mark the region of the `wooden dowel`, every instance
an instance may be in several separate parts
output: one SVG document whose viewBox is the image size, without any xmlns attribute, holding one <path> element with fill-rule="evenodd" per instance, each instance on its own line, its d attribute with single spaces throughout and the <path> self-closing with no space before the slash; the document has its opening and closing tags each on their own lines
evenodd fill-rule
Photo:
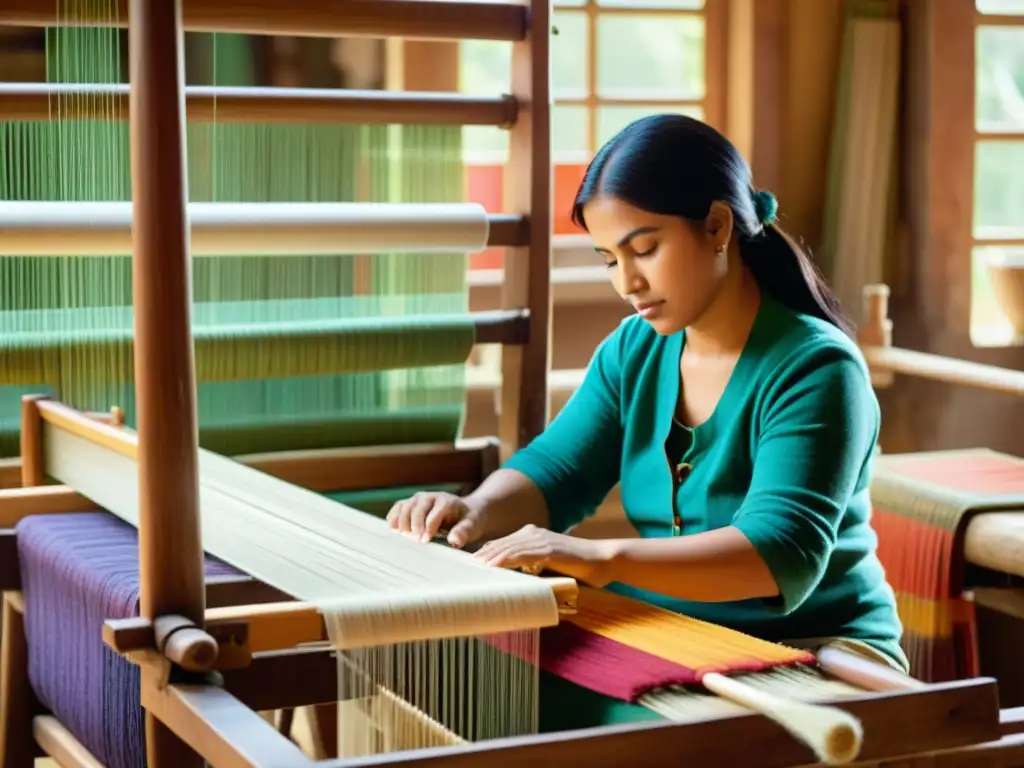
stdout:
<svg viewBox="0 0 1024 768">
<path fill-rule="evenodd" d="M 825 645 L 816 652 L 818 666 L 827 674 L 839 680 L 863 689 L 876 692 L 916 690 L 925 687 L 924 683 L 889 667 L 833 645 Z"/>
<path fill-rule="evenodd" d="M 433 0 L 306 0 L 292 4 L 269 0 L 181 0 L 185 31 L 233 33 L 255 35 L 322 37 L 399 37 L 409 39 L 479 39 L 514 41 L 524 39 L 528 11 L 525 6 L 499 1 L 494 2 Z M 0 7 L 0 25 L 42 27 L 61 26 L 126 26 L 129 18 L 128 0 L 77 7 L 74 16 L 61 12 L 53 0 L 4 0 Z"/>
<path fill-rule="evenodd" d="M 864 347 L 862 352 L 870 368 L 889 372 L 1020 396 L 1024 396 L 1024 372 L 900 348 Z"/>
<path fill-rule="evenodd" d="M 515 100 L 508 96 L 482 97 L 459 94 L 300 88 L 259 88 L 191 86 L 186 88 L 186 116 L 189 123 L 320 124 L 382 125 L 387 124 L 425 125 L 470 125 L 508 127 L 515 123 L 518 109 Z M 0 83 L 0 113 L 8 120 L 36 121 L 89 119 L 128 120 L 128 85 L 92 85 L 31 83 Z"/>
<path fill-rule="evenodd" d="M 837 707 L 813 704 L 787 699 L 750 686 L 737 679 L 718 674 L 703 675 L 702 683 L 707 689 L 729 700 L 758 712 L 776 722 L 805 744 L 813 749 L 818 759 L 827 764 L 838 764 L 850 762 L 859 754 L 863 739 L 863 729 L 856 717 Z"/>
<path fill-rule="evenodd" d="M 217 659 L 218 653 L 218 643 L 206 632 L 198 628 L 189 620 L 181 616 L 161 615 L 153 623 L 155 648 L 174 663 L 189 671 L 202 671 L 209 670 Z"/>
</svg>

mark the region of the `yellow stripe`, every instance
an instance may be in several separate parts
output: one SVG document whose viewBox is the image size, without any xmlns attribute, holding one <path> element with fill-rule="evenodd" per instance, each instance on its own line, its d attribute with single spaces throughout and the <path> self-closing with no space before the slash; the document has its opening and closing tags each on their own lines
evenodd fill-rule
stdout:
<svg viewBox="0 0 1024 768">
<path fill-rule="evenodd" d="M 764 641 L 733 630 L 681 615 L 646 603 L 609 592 L 580 586 L 578 612 L 563 619 L 594 633 L 636 649 L 692 669 L 711 667 L 726 668 L 753 660 L 773 664 L 795 662 L 806 658 L 807 652 Z"/>
<path fill-rule="evenodd" d="M 896 596 L 897 610 L 905 632 L 919 636 L 928 637 L 943 638 L 951 636 L 954 622 L 967 623 L 974 619 L 974 608 L 971 602 L 962 598 L 940 601 L 897 592 Z"/>
</svg>

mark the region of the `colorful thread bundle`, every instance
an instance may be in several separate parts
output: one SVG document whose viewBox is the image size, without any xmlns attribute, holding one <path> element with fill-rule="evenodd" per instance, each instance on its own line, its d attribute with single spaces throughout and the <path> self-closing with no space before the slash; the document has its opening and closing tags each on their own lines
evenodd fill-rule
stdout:
<svg viewBox="0 0 1024 768">
<path fill-rule="evenodd" d="M 582 687 L 616 699 L 634 702 L 653 690 L 675 686 L 699 684 L 704 675 L 713 673 L 726 674 L 763 671 L 779 667 L 815 663 L 813 654 L 751 637 L 742 633 L 685 616 L 608 591 L 581 587 L 577 614 L 565 616 L 559 626 L 542 629 L 540 664 L 542 669 Z"/>
<path fill-rule="evenodd" d="M 899 615 L 905 628 L 902 643 L 914 677 L 926 682 L 941 682 L 977 676 L 980 672 L 977 650 L 977 630 L 973 603 L 965 597 L 965 564 L 962 544 L 965 528 L 973 513 L 1024 508 L 1024 460 L 985 449 L 972 449 L 886 456 L 880 457 L 872 487 L 873 510 L 871 523 L 879 538 L 878 554 L 896 596 Z"/>
</svg>

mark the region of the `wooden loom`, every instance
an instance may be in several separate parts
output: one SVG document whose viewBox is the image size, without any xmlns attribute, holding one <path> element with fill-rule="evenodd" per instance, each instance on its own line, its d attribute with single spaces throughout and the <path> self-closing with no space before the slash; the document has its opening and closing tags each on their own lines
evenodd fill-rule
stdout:
<svg viewBox="0 0 1024 768">
<path fill-rule="evenodd" d="M 72 453 L 60 446 L 76 439 L 138 462 L 143 618 L 106 625 L 106 639 L 115 650 L 130 652 L 143 669 L 143 699 L 151 729 L 151 763 L 184 766 L 194 763 L 193 749 L 215 766 L 309 765 L 313 763 L 253 711 L 337 700 L 323 652 L 277 652 L 324 638 L 323 620 L 308 605 L 240 606 L 219 613 L 205 610 L 207 588 L 196 565 L 201 551 L 195 488 L 203 483 L 202 455 L 196 453 L 189 398 L 172 398 L 173 383 L 183 381 L 190 392 L 192 373 L 187 307 L 187 219 L 182 201 L 180 142 L 156 142 L 146 124 L 181 125 L 181 85 L 157 74 L 177 70 L 175 40 L 179 33 L 176 4 L 136 0 L 131 5 L 133 155 L 163 159 L 155 173 L 135 175 L 135 268 L 144 291 L 137 298 L 137 359 L 145 359 L 136 381 L 145 394 L 137 438 L 119 426 L 117 413 L 99 420 L 57 403 L 29 399 L 24 408 L 20 490 L 5 493 L 6 524 L 23 513 L 82 511 L 92 506 L 82 488 L 42 487 L 45 477 L 65 475 L 60 466 Z M 297 35 L 319 25 L 319 33 L 414 34 L 420 21 L 428 36 L 495 36 L 516 41 L 514 97 L 521 110 L 514 129 L 512 168 L 528 176 L 515 198 L 524 218 L 514 223 L 508 244 L 520 248 L 508 262 L 509 305 L 527 307 L 533 331 L 521 352 L 523 368 L 516 377 L 506 364 L 504 403 L 502 411 L 504 450 L 513 450 L 544 426 L 547 347 L 549 226 L 537 226 L 549 219 L 547 53 L 548 7 L 537 1 L 532 7 L 479 3 L 461 6 L 430 2 L 317 2 L 315 11 L 331 10 L 343 30 L 305 21 L 293 9 L 275 16 Z M 624 727 L 469 745 L 346 762 L 321 760 L 320 765 L 464 765 L 484 759 L 507 765 L 580 761 L 612 766 L 644 754 L 649 765 L 676 765 L 687 759 L 750 765 L 792 765 L 810 761 L 811 754 L 764 718 L 732 716 L 695 724 Z M 999 739 L 1002 731 L 993 680 L 925 687 L 828 651 L 817 660 L 822 667 L 859 683 L 862 690 L 904 690 L 846 700 L 841 705 L 863 722 L 867 738 L 861 757 L 872 760 L 967 746 L 966 757 L 990 754 L 1016 765 L 1023 747 L 1011 737 L 989 747 L 974 746 Z M 33 722 L 38 739 L 63 765 L 88 765 L 59 724 L 42 715 Z M 334 471 L 352 472 L 354 465 L 335 455 L 321 455 L 286 465 L 279 459 L 246 459 L 247 463 L 294 479 L 332 462 Z M 185 21 L 202 7 L 207 27 L 271 31 L 270 22 L 254 18 L 230 28 L 226 8 L 196 3 L 185 7 Z M 19 0 L 0 13 L 23 23 L 51 23 L 54 17 L 26 0 Z M 16 600 L 7 600 L 5 655 L 15 650 Z M 31 714 L 4 706 L 4 759 L 10 763 L 11 721 Z M 274 691 L 260 685 L 275 677 L 310 681 L 302 690 Z M 560 603 L 571 610 L 575 588 L 563 580 L 550 584 Z M 178 671 L 221 671 L 223 681 L 178 678 Z M 425 480 L 437 480 L 430 454 L 419 466 Z M 766 699 L 746 692 L 738 697 L 763 708 Z M 196 556 L 172 554 L 170 541 Z M 284 8 L 267 4 L 265 20 Z M 254 474 L 239 466 L 239 476 L 254 481 Z M 956 756 L 921 758 L 929 764 Z M 171 329 L 157 333 L 158 317 Z M 6 665 L 5 688 L 14 681 Z M 160 229 L 151 213 L 160 210 Z"/>
</svg>

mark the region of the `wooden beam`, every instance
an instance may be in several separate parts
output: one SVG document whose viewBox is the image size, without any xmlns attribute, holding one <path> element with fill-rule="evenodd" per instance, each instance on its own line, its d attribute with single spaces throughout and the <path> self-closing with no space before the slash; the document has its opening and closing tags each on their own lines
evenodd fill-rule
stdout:
<svg viewBox="0 0 1024 768">
<path fill-rule="evenodd" d="M 350 124 L 475 125 L 506 127 L 516 122 L 517 106 L 513 99 L 501 96 L 481 97 L 453 93 L 395 92 L 300 88 L 237 88 L 192 86 L 185 89 L 188 123 L 215 122 L 219 124 L 236 123 L 293 124 L 301 117 L 303 124 Z M 128 120 L 128 85 L 84 85 L 41 83 L 0 83 L 0 112 L 6 119 L 38 121 L 83 119 Z"/>
<path fill-rule="evenodd" d="M 504 348 L 502 356 L 502 384 L 498 431 L 502 461 L 530 442 L 546 428 L 549 416 L 547 379 L 551 364 L 551 306 L 550 275 L 552 267 L 553 177 L 551 142 L 551 116 L 553 100 L 550 77 L 551 8 L 549 0 L 534 0 L 514 6 L 528 12 L 529 27 L 524 39 L 513 44 L 511 70 L 512 95 L 520 106 L 520 116 L 510 133 L 509 155 L 504 177 L 504 203 L 507 210 L 531 217 L 530 241 L 523 247 L 507 249 L 504 254 L 503 306 L 508 309 L 525 308 L 529 311 L 530 333 L 528 341 L 522 346 Z"/>
<path fill-rule="evenodd" d="M 219 768 L 261 768 L 266 765 L 281 768 L 316 768 L 317 764 L 303 753 L 298 746 L 283 736 L 261 716 L 224 690 L 211 685 L 179 685 L 161 686 L 158 680 L 161 671 L 153 666 L 143 666 L 142 705 L 179 738 L 193 746 L 208 763 Z"/>
<path fill-rule="evenodd" d="M 254 711 L 266 711 L 322 704 L 331 704 L 338 702 L 338 664 L 334 650 L 326 649 L 294 649 L 286 651 L 265 652 L 254 656 L 249 668 L 224 671 L 222 675 L 224 689 Z M 302 681 L 302 685 L 296 685 L 297 680 Z"/>
<path fill-rule="evenodd" d="M 0 489 L 0 529 L 12 528 L 24 517 L 41 514 L 59 514 L 89 512 L 98 510 L 97 505 L 71 488 L 63 485 L 49 485 L 45 486 Z"/>
<path fill-rule="evenodd" d="M 467 0 L 454 4 L 445 0 L 305 0 L 299 5 L 282 4 L 276 0 L 182 0 L 183 27 L 186 31 L 231 33 L 255 35 L 318 37 L 399 37 L 411 39 L 483 39 L 503 41 L 521 41 L 527 32 L 527 7 L 513 3 Z M 120 0 L 78 9 L 73 16 L 60 12 L 51 0 L 4 0 L 0 10 L 0 25 L 44 27 L 57 26 L 96 26 L 125 27 L 129 21 L 129 0 Z"/>
</svg>

